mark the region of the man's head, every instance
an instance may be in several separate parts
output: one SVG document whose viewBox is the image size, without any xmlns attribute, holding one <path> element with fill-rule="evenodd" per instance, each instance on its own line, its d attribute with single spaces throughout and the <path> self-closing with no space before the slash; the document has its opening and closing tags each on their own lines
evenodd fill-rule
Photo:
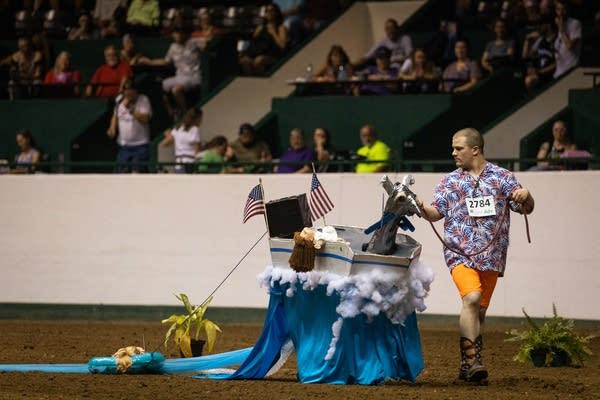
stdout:
<svg viewBox="0 0 600 400">
<path fill-rule="evenodd" d="M 370 146 L 375 142 L 377 137 L 375 129 L 373 125 L 367 124 L 360 128 L 360 139 L 363 146 Z"/>
<path fill-rule="evenodd" d="M 119 62 L 119 56 L 116 47 L 113 45 L 109 45 L 105 47 L 104 51 L 105 63 L 108 65 L 112 67 L 116 66 Z"/>
<path fill-rule="evenodd" d="M 384 26 L 386 37 L 391 40 L 395 42 L 398 37 L 399 33 L 399 29 L 397 21 L 395 19 L 389 18 L 385 23 L 385 28 Z"/>
<path fill-rule="evenodd" d="M 245 123 L 240 126 L 239 131 L 239 140 L 242 145 L 246 147 L 250 147 L 254 144 L 255 138 L 255 131 L 254 127 L 250 124 L 249 123 Z"/>
<path fill-rule="evenodd" d="M 297 128 L 295 128 L 291 130 L 289 139 L 290 145 L 290 147 L 294 150 L 299 150 L 305 148 L 304 133 L 301 129 Z"/>
<path fill-rule="evenodd" d="M 483 136 L 476 130 L 472 128 L 466 128 L 456 132 L 453 137 L 452 142 L 452 155 L 455 161 L 457 167 L 462 168 L 467 171 L 471 170 L 475 167 L 477 167 L 477 163 L 484 160 L 483 156 L 484 146 Z"/>
<path fill-rule="evenodd" d="M 130 79 L 126 81 L 123 85 L 123 96 L 131 102 L 131 101 L 135 101 L 137 98 L 139 93 L 134 81 Z"/>
</svg>

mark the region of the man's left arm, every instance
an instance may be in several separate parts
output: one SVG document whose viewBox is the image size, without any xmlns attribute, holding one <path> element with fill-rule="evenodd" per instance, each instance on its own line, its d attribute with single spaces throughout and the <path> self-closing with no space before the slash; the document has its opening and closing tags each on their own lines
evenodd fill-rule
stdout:
<svg viewBox="0 0 600 400">
<path fill-rule="evenodd" d="M 524 188 L 521 188 L 514 190 L 509 199 L 521 205 L 521 213 L 525 214 L 529 214 L 533 211 L 535 204 L 534 198 L 531 194 L 528 189 Z"/>
</svg>

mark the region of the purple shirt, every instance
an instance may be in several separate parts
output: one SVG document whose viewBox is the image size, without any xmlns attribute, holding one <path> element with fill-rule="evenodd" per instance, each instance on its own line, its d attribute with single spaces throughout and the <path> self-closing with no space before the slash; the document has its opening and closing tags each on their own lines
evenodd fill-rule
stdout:
<svg viewBox="0 0 600 400">
<path fill-rule="evenodd" d="M 298 150 L 288 149 L 280 158 L 280 164 L 278 170 L 279 173 L 292 173 L 300 169 L 305 164 L 282 164 L 285 162 L 299 162 L 304 161 L 307 165 L 314 160 L 314 153 L 312 149 L 308 147 L 303 148 Z"/>
<path fill-rule="evenodd" d="M 466 254 L 471 254 L 480 251 L 492 240 L 499 228 L 498 239 L 485 252 L 469 258 L 458 254 L 444 247 L 444 255 L 447 265 L 451 269 L 460 264 L 482 271 L 497 271 L 502 276 L 505 268 L 507 251 L 509 239 L 510 214 L 506 208 L 507 202 L 513 211 L 519 210 L 521 205 L 509 200 L 510 195 L 521 186 L 514 174 L 507 170 L 488 162 L 478 179 L 460 168 L 445 176 L 436 187 L 432 204 L 444 218 L 444 234 L 446 243 Z M 495 204 L 496 215 L 484 217 L 473 217 L 469 216 L 466 203 L 466 197 L 493 196 Z M 498 227 L 502 214 L 506 214 L 502 226 Z"/>
</svg>

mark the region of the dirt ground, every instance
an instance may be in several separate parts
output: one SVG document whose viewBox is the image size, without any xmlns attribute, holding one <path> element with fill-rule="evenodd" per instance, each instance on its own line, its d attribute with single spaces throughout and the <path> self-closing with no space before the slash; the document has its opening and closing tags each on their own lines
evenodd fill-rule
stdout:
<svg viewBox="0 0 600 400">
<path fill-rule="evenodd" d="M 456 399 L 463 400 L 478 399 L 600 399 L 600 338 L 592 339 L 593 358 L 582 368 L 537 368 L 511 361 L 518 347 L 517 343 L 504 341 L 508 329 L 515 326 L 488 326 L 485 338 L 486 345 L 484 360 L 490 371 L 489 385 L 476 387 L 456 380 L 458 360 L 456 325 L 421 324 L 420 329 L 426 366 L 416 383 L 398 382 L 375 386 L 303 384 L 297 382 L 295 360 L 292 356 L 274 377 L 259 381 L 216 381 L 193 379 L 187 376 L 145 375 L 111 375 L 24 373 L 0 373 L 0 399 L 212 399 L 283 399 L 287 400 L 324 399 Z M 110 355 L 118 348 L 128 345 L 141 345 L 144 339 L 148 350 L 156 350 L 160 345 L 165 329 L 160 323 L 138 322 L 97 322 L 0 320 L 0 363 L 86 363 L 92 357 Z M 214 352 L 220 352 L 238 349 L 253 345 L 260 332 L 261 326 L 256 324 L 224 324 Z M 580 333 L 600 335 L 600 327 L 582 329 Z M 162 351 L 170 358 L 176 354 Z"/>
</svg>

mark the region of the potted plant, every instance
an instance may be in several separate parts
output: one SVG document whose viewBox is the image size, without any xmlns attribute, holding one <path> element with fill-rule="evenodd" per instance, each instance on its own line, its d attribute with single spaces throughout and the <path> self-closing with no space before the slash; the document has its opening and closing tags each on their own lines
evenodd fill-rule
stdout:
<svg viewBox="0 0 600 400">
<path fill-rule="evenodd" d="M 184 357 L 190 357 L 202 355 L 202 349 L 205 343 L 208 352 L 212 351 L 217 335 L 221 330 L 215 323 L 205 318 L 204 315 L 213 297 L 212 296 L 207 299 L 199 306 L 195 306 L 191 304 L 186 294 L 174 295 L 182 302 L 186 309 L 187 314 L 174 314 L 160 322 L 164 324 L 171 324 L 165 336 L 164 344 L 166 348 L 171 339 L 179 351 Z M 203 333 L 202 337 L 205 339 L 201 339 L 201 331 Z"/>
<path fill-rule="evenodd" d="M 574 331 L 574 321 L 565 319 L 557 315 L 556 307 L 553 303 L 553 317 L 548 319 L 541 326 L 537 323 L 522 309 L 530 329 L 522 331 L 513 329 L 506 333 L 512 336 L 506 341 L 518 341 L 522 342 L 518 352 L 513 359 L 520 362 L 532 362 L 536 367 L 549 366 L 575 365 L 580 366 L 593 354 L 587 345 L 592 336 L 579 336 Z"/>
</svg>

